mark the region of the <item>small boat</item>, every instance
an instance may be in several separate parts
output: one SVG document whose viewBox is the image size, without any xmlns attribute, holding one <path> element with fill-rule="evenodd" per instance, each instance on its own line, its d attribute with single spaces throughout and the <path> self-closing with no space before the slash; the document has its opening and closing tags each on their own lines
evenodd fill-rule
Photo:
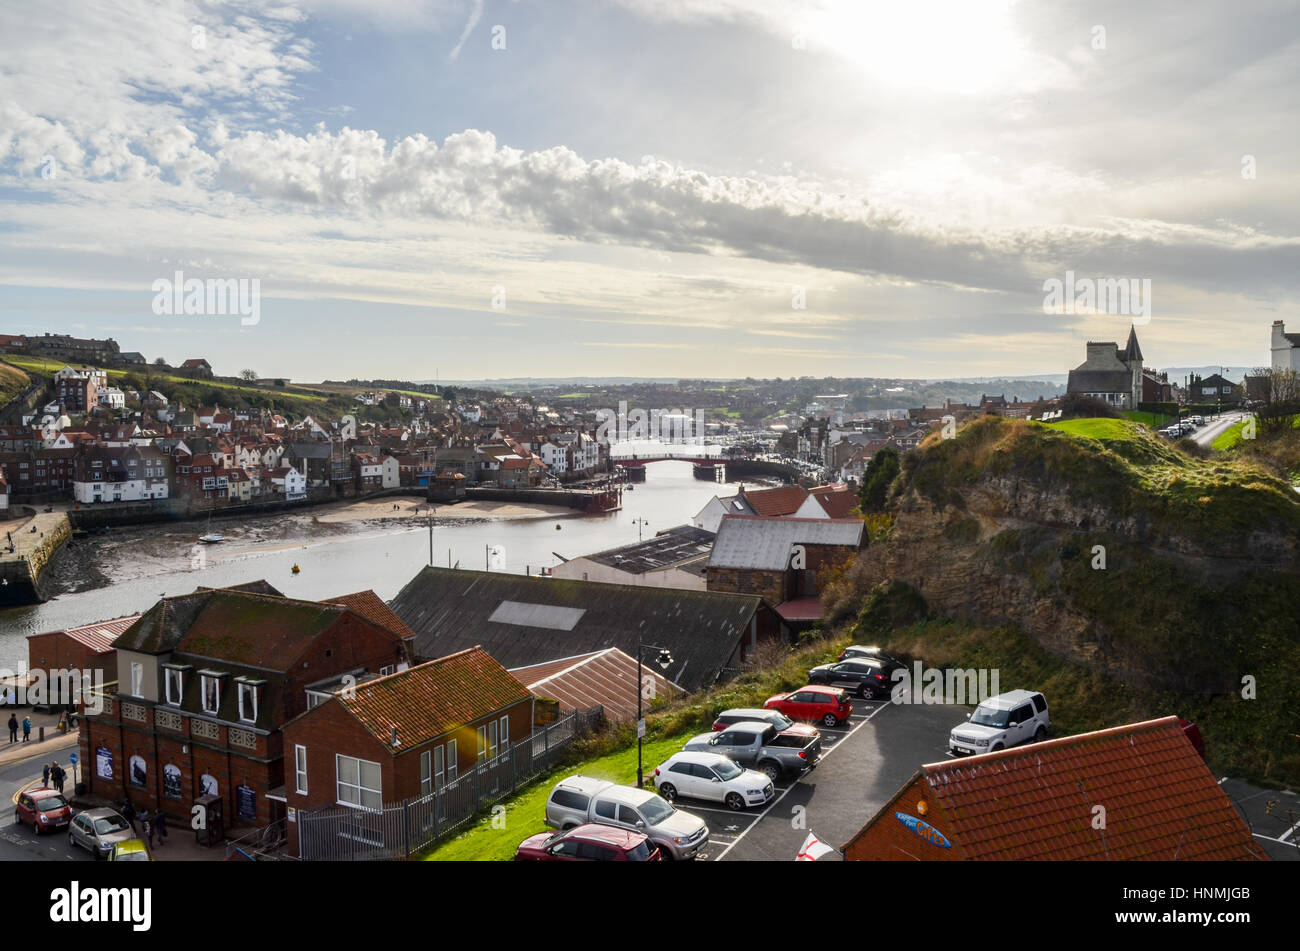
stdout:
<svg viewBox="0 0 1300 951">
<path fill-rule="evenodd" d="M 217 533 L 210 533 L 199 537 L 199 541 L 205 544 L 212 544 L 219 543 L 225 540 L 225 536 Z"/>
<path fill-rule="evenodd" d="M 296 575 L 300 573 L 300 567 L 296 564 L 294 564 L 291 569 L 292 573 Z"/>
</svg>

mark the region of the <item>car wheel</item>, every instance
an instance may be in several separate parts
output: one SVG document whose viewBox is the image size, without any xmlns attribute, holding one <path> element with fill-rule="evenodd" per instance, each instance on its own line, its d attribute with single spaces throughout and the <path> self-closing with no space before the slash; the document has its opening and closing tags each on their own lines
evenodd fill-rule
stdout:
<svg viewBox="0 0 1300 951">
<path fill-rule="evenodd" d="M 823 726 L 830 728 L 837 727 L 840 721 L 836 715 L 828 712 L 822 719 Z"/>
<path fill-rule="evenodd" d="M 1046 736 L 1046 729 L 1040 725 L 1037 729 L 1034 735 L 1034 742 L 1042 742 Z"/>
<path fill-rule="evenodd" d="M 676 798 L 677 794 L 675 787 L 670 783 L 664 783 L 659 787 L 658 792 L 661 797 L 670 802 Z"/>
<path fill-rule="evenodd" d="M 739 793 L 733 792 L 727 795 L 725 801 L 727 807 L 734 811 L 739 811 L 744 809 L 746 804 L 744 799 Z"/>
<path fill-rule="evenodd" d="M 22 823 L 20 814 L 16 808 L 14 815 L 15 820 L 15 824 L 19 825 L 23 824 Z"/>
<path fill-rule="evenodd" d="M 873 691 L 869 684 L 863 682 L 858 689 L 858 696 L 862 699 L 871 699 L 873 696 Z"/>
<path fill-rule="evenodd" d="M 70 831 L 68 838 L 70 848 L 71 847 L 76 847 L 77 844 L 75 838 Z"/>
<path fill-rule="evenodd" d="M 775 782 L 780 778 L 781 772 L 779 764 L 772 760 L 766 760 L 759 764 L 758 769 L 766 775 L 771 780 Z"/>
<path fill-rule="evenodd" d="M 998 751 L 1003 749 L 1004 747 L 1002 743 L 997 743 L 992 746 L 990 751 Z"/>
</svg>

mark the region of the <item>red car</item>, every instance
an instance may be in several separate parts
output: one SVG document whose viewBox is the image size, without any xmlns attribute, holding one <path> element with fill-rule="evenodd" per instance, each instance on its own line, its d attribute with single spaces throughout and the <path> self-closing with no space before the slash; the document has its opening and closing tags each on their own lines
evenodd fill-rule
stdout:
<svg viewBox="0 0 1300 951">
<path fill-rule="evenodd" d="M 514 857 L 515 861 L 661 861 L 660 851 L 643 833 L 594 823 L 588 823 L 563 832 L 544 832 L 530 837 L 520 844 Z"/>
<path fill-rule="evenodd" d="M 777 710 L 794 720 L 819 721 L 826 727 L 835 727 L 847 720 L 854 709 L 844 690 L 830 686 L 808 685 L 796 691 L 771 697 L 764 704 L 764 708 Z"/>
<path fill-rule="evenodd" d="M 39 835 L 47 831 L 66 829 L 71 820 L 72 810 L 62 793 L 54 789 L 42 787 L 23 791 L 18 798 L 15 810 L 15 823 L 29 825 Z"/>
</svg>

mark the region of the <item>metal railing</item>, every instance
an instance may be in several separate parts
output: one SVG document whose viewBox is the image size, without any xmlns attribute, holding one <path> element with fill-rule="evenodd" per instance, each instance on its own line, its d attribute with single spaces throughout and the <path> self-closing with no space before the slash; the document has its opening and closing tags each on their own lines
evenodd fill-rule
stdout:
<svg viewBox="0 0 1300 951">
<path fill-rule="evenodd" d="M 427 795 L 373 809 L 346 807 L 298 813 L 299 856 L 306 861 L 357 861 L 403 859 L 424 850 L 470 823 L 488 804 L 511 795 L 544 773 L 574 740 L 595 728 L 604 716 L 602 706 L 576 712 L 545 727 Z"/>
</svg>

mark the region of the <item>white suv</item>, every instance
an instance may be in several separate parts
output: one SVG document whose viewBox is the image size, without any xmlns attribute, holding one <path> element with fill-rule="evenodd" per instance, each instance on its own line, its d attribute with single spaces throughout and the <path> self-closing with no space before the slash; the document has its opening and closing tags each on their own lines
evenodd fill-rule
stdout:
<svg viewBox="0 0 1300 951">
<path fill-rule="evenodd" d="M 773 783 L 766 774 L 740 767 L 727 756 L 715 753 L 683 751 L 675 754 L 655 769 L 653 776 L 654 785 L 662 796 L 670 802 L 681 796 L 724 803 L 732 811 L 742 810 L 749 806 L 760 806 L 770 802 L 774 795 Z"/>
<path fill-rule="evenodd" d="M 677 809 L 654 792 L 578 775 L 563 780 L 553 788 L 546 805 L 546 826 L 564 830 L 590 822 L 608 825 L 644 833 L 659 847 L 665 858 L 692 859 L 709 841 L 709 827 L 697 816 Z"/>
<path fill-rule="evenodd" d="M 1028 741 L 1040 741 L 1046 737 L 1050 722 L 1047 702 L 1041 693 L 1016 690 L 987 699 L 978 705 L 973 714 L 968 715 L 969 722 L 955 727 L 950 734 L 950 751 L 955 754 L 978 754 L 996 751 Z"/>
</svg>

